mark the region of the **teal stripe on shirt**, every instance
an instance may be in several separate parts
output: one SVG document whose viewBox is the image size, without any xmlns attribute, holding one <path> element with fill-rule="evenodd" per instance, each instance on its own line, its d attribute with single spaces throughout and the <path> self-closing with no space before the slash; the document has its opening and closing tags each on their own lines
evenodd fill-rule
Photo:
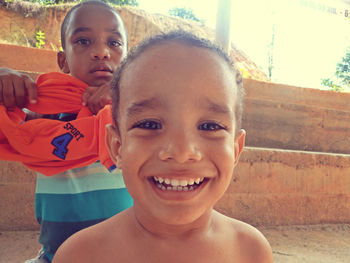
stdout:
<svg viewBox="0 0 350 263">
<path fill-rule="evenodd" d="M 69 178 L 73 177 L 77 177 L 84 176 L 91 173 L 91 174 L 96 173 L 102 173 L 106 175 L 109 174 L 108 170 L 98 161 L 96 162 L 91 164 L 87 166 L 77 168 L 73 168 L 71 169 L 52 176 L 46 176 L 40 173 L 36 173 L 38 174 L 38 178 L 50 178 L 58 176 L 61 177 L 69 177 Z M 114 169 L 119 173 L 122 172 L 118 169 Z"/>
<path fill-rule="evenodd" d="M 73 194 L 97 190 L 126 188 L 125 186 L 122 175 L 119 169 L 115 171 L 117 172 L 109 173 L 99 167 L 93 169 L 89 168 L 89 175 L 84 171 L 84 176 L 65 176 L 65 174 L 61 174 L 54 176 L 46 177 L 48 176 L 39 175 L 37 179 L 36 192 L 38 194 L 48 193 L 53 194 Z M 77 174 L 79 175 L 79 172 L 75 171 L 75 175 Z"/>
<path fill-rule="evenodd" d="M 82 177 L 72 178 L 61 177 L 57 176 L 49 178 L 38 178 L 37 180 L 36 193 L 40 194 L 44 193 L 65 194 L 73 194 L 91 191 L 96 190 L 113 189 L 126 188 L 121 173 L 115 174 L 104 175 L 106 174 L 93 173 Z"/>
<path fill-rule="evenodd" d="M 133 205 L 133 201 L 125 187 L 121 189 L 99 190 L 76 194 L 36 194 L 36 202 L 35 206 L 36 212 L 36 216 L 42 220 L 57 222 L 74 222 L 92 220 L 104 218 L 108 218 Z"/>
</svg>

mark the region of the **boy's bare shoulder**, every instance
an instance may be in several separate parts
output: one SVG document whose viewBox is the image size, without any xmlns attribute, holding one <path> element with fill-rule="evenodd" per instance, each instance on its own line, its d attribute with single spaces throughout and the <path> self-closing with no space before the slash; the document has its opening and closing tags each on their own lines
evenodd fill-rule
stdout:
<svg viewBox="0 0 350 263">
<path fill-rule="evenodd" d="M 115 229 L 116 225 L 118 228 L 118 222 L 120 214 L 115 216 L 95 225 L 82 230 L 76 233 L 66 240 L 58 249 L 52 263 L 81 262 L 87 263 L 92 262 L 110 262 L 111 260 L 110 256 L 114 254 L 118 248 L 118 244 L 123 245 L 123 241 L 117 238 L 121 235 L 114 235 L 114 233 L 118 233 L 120 229 Z"/>
<path fill-rule="evenodd" d="M 93 232 L 89 227 L 73 235 L 64 242 L 59 248 L 56 253 L 52 262 L 54 263 L 73 262 L 91 262 L 85 258 L 89 255 L 87 255 L 86 251 L 90 251 L 93 249 L 95 243 L 94 240 L 96 235 L 94 230 Z"/>
<path fill-rule="evenodd" d="M 245 263 L 268 263 L 273 262 L 272 251 L 270 245 L 267 240 L 259 230 L 252 226 L 248 224 L 238 220 L 230 218 L 220 214 L 221 220 L 220 220 L 223 233 L 230 234 L 234 240 L 231 244 L 235 247 L 233 249 L 237 251 L 238 247 L 240 261 L 238 262 Z"/>
<path fill-rule="evenodd" d="M 104 222 L 99 224 L 82 230 L 76 233 L 66 240 L 60 247 L 57 251 L 53 260 L 53 263 L 76 262 L 99 262 L 94 259 L 95 253 L 91 253 L 92 250 L 97 252 L 99 247 L 103 244 L 103 237 L 102 233 L 104 228 L 103 226 Z"/>
</svg>

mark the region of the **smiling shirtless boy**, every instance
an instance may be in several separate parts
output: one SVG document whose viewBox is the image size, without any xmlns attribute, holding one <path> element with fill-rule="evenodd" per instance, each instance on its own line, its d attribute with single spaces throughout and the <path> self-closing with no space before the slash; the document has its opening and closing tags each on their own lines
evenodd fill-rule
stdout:
<svg viewBox="0 0 350 263">
<path fill-rule="evenodd" d="M 243 222 L 225 216 L 212 209 L 222 196 L 231 182 L 233 172 L 244 146 L 245 131 L 240 128 L 242 111 L 242 80 L 226 55 L 210 43 L 183 32 L 173 32 L 168 34 L 157 36 L 141 44 L 123 63 L 116 75 L 113 86 L 113 117 L 115 124 L 108 127 L 106 141 L 112 158 L 122 170 L 126 186 L 134 200 L 133 207 L 99 224 L 79 232 L 64 243 L 54 258 L 54 263 L 73 262 L 92 262 L 169 263 L 173 262 L 224 263 L 228 262 L 251 263 L 264 263 L 272 262 L 272 254 L 270 246 L 267 241 L 257 229 Z"/>
</svg>

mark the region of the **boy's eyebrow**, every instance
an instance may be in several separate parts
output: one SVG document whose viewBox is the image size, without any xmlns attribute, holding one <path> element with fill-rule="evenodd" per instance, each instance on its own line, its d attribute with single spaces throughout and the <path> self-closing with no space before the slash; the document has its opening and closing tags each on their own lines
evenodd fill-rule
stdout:
<svg viewBox="0 0 350 263">
<path fill-rule="evenodd" d="M 132 103 L 132 105 L 131 106 L 127 108 L 127 116 L 130 117 L 139 113 L 141 113 L 148 109 L 156 109 L 162 106 L 162 104 L 159 99 L 158 99 L 154 97 L 153 98 L 147 99 Z"/>
<path fill-rule="evenodd" d="M 120 38 L 124 38 L 123 37 L 119 30 L 117 29 L 106 29 L 106 31 L 116 35 Z"/>
<path fill-rule="evenodd" d="M 75 31 L 72 32 L 72 36 L 75 36 L 73 35 L 80 33 L 78 32 L 82 32 L 91 31 L 91 29 L 86 27 L 79 27 L 73 30 Z"/>
<path fill-rule="evenodd" d="M 205 103 L 207 105 L 205 105 L 209 111 L 220 114 L 227 115 L 231 117 L 232 117 L 232 109 L 226 105 L 221 105 L 213 101 L 209 98 L 206 98 Z"/>
</svg>

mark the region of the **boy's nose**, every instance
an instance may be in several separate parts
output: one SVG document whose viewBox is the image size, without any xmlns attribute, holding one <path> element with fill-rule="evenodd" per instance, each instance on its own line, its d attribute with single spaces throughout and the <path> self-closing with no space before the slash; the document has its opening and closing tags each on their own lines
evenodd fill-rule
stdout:
<svg viewBox="0 0 350 263">
<path fill-rule="evenodd" d="M 159 158 L 163 161 L 175 161 L 178 163 L 184 163 L 189 162 L 198 161 L 202 159 L 202 155 L 200 151 L 196 145 L 195 141 L 190 135 L 182 134 L 178 134 L 173 136 L 169 136 L 169 139 L 164 143 L 164 147 L 159 151 Z"/>
<path fill-rule="evenodd" d="M 91 59 L 96 60 L 106 60 L 110 59 L 110 52 L 108 48 L 108 47 L 103 46 L 99 45 L 101 46 L 97 46 L 92 50 L 91 55 Z"/>
</svg>

